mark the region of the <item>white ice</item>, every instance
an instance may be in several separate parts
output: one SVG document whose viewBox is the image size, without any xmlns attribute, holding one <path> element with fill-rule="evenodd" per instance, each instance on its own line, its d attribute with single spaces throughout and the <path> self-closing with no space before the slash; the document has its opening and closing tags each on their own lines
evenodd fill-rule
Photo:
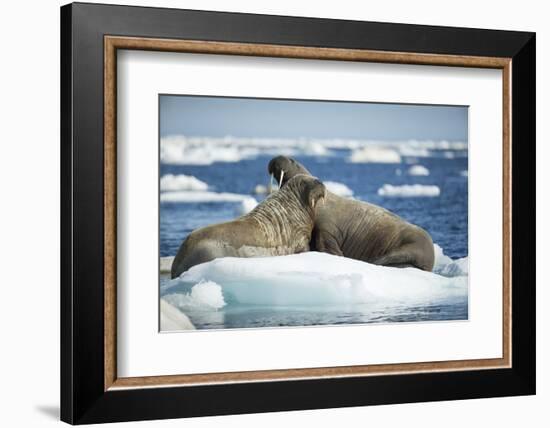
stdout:
<svg viewBox="0 0 550 428">
<path fill-rule="evenodd" d="M 432 153 L 431 151 L 424 147 L 412 147 L 407 145 L 403 145 L 399 147 L 399 152 L 401 156 L 418 158 L 419 157 L 429 157 L 433 154 Z"/>
<path fill-rule="evenodd" d="M 254 209 L 258 204 L 257 200 L 252 197 L 248 197 L 244 199 L 236 206 L 236 214 L 239 215 L 244 215 L 248 213 Z"/>
<path fill-rule="evenodd" d="M 160 182 L 160 189 L 162 192 L 169 191 L 206 191 L 208 188 L 208 184 L 200 180 L 195 177 L 182 174 L 175 175 L 173 174 L 166 174 L 161 177 Z"/>
<path fill-rule="evenodd" d="M 414 176 L 427 176 L 430 174 L 429 170 L 425 167 L 421 165 L 412 165 L 408 170 L 408 174 Z"/>
<path fill-rule="evenodd" d="M 167 164 L 192 165 L 209 165 L 215 162 L 237 162 L 246 157 L 246 153 L 242 153 L 239 149 L 230 145 L 225 145 L 213 144 L 206 138 L 203 139 L 202 144 L 193 144 L 191 140 L 182 136 L 176 136 L 172 137 L 166 137 L 161 139 L 161 150 L 160 157 L 162 163 Z"/>
<path fill-rule="evenodd" d="M 170 164 L 210 165 L 215 162 L 238 162 L 244 159 L 255 158 L 260 155 L 314 156 L 319 157 L 331 156 L 335 154 L 334 149 L 350 151 L 349 161 L 358 162 L 399 163 L 402 158 L 435 156 L 439 153 L 458 153 L 467 151 L 467 143 L 459 141 L 454 142 L 425 140 L 421 141 L 411 140 L 391 141 L 299 138 L 295 139 L 255 138 L 244 138 L 229 136 L 220 138 L 204 137 L 192 137 L 180 135 L 162 137 L 161 142 L 161 163 Z"/>
<path fill-rule="evenodd" d="M 168 302 L 163 298 L 161 298 L 160 303 L 160 327 L 161 331 L 171 331 L 192 330 L 196 329 L 192 323 L 186 315 L 179 309 Z"/>
<path fill-rule="evenodd" d="M 398 151 L 392 149 L 379 147 L 366 147 L 356 150 L 354 150 L 348 160 L 353 163 L 401 163 L 401 156 Z"/>
<path fill-rule="evenodd" d="M 378 195 L 388 197 L 436 197 L 440 195 L 440 190 L 438 186 L 434 185 L 422 185 L 418 184 L 410 185 L 402 185 L 394 186 L 389 184 L 385 184 L 380 188 L 378 190 Z"/>
<path fill-rule="evenodd" d="M 347 197 L 353 196 L 353 192 L 349 187 L 342 183 L 330 181 L 324 181 L 323 183 L 327 189 L 329 191 L 335 194 L 340 196 Z"/>
<path fill-rule="evenodd" d="M 266 185 L 260 184 L 258 184 L 254 187 L 253 192 L 253 193 L 259 195 L 263 195 L 268 193 L 268 188 Z"/>
<path fill-rule="evenodd" d="M 160 194 L 160 199 L 161 203 L 190 203 L 213 202 L 241 202 L 251 197 L 247 195 L 223 192 L 222 193 L 207 191 L 177 191 L 175 192 L 165 192 Z"/>
<path fill-rule="evenodd" d="M 226 305 L 221 287 L 217 284 L 208 280 L 200 280 L 192 286 L 189 293 L 175 293 L 163 295 L 163 299 L 182 310 L 187 310 L 191 309 L 196 310 L 218 310 Z M 221 261 L 226 259 L 217 259 Z"/>
<path fill-rule="evenodd" d="M 160 272 L 163 273 L 170 273 L 171 271 L 171 267 L 175 257 L 173 256 L 170 256 L 166 257 L 161 257 L 160 260 Z"/>
<path fill-rule="evenodd" d="M 434 263 L 433 272 L 443 276 L 451 277 L 462 276 L 467 276 L 469 271 L 468 266 L 468 257 L 461 258 L 456 260 L 452 260 L 451 258 L 444 254 L 443 250 L 438 244 L 434 244 L 435 261 Z"/>
<path fill-rule="evenodd" d="M 182 309 L 188 309 L 195 303 L 197 308 L 217 308 L 237 304 L 280 306 L 310 306 L 373 303 L 386 303 L 407 304 L 448 301 L 467 298 L 468 275 L 449 277 L 412 268 L 401 269 L 374 265 L 352 259 L 314 252 L 285 256 L 258 258 L 223 258 L 195 266 L 163 287 L 164 298 Z M 206 283 L 212 288 L 200 294 L 200 302 L 196 303 L 198 291 Z M 215 286 L 220 293 L 214 291 Z"/>
</svg>

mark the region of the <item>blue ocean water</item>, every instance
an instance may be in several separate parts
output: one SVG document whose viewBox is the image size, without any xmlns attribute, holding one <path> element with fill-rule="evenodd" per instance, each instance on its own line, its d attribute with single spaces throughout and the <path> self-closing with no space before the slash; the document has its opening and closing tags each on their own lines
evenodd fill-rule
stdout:
<svg viewBox="0 0 550 428">
<path fill-rule="evenodd" d="M 336 305 L 332 306 L 271 306 L 231 305 L 215 311 L 209 311 L 199 310 L 193 311 L 185 310 L 186 314 L 197 329 L 261 328 L 361 324 L 411 322 L 434 321 L 468 320 L 468 308 L 467 299 L 454 299 L 450 302 L 433 304 L 432 303 L 412 305 L 401 304 L 395 305 L 359 304 L 347 306 Z"/>
</svg>

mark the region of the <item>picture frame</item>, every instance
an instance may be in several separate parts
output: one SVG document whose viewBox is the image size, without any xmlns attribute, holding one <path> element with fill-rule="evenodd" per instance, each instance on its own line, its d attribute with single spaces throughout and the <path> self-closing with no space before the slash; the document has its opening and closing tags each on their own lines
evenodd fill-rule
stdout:
<svg viewBox="0 0 550 428">
<path fill-rule="evenodd" d="M 61 7 L 61 420 L 77 424 L 400 403 L 535 394 L 535 33 L 214 12 L 74 3 Z M 133 50 L 379 63 L 452 66 L 502 69 L 503 83 L 503 292 L 503 358 L 358 366 L 324 367 L 130 378 L 118 378 L 116 366 L 117 336 L 116 253 L 117 188 L 116 147 L 117 119 L 117 50 Z"/>
</svg>

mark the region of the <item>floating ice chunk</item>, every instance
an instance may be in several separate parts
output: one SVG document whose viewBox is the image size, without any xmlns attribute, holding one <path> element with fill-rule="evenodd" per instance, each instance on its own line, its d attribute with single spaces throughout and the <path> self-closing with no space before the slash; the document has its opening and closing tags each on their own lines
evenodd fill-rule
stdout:
<svg viewBox="0 0 550 428">
<path fill-rule="evenodd" d="M 406 145 L 401 145 L 399 148 L 399 152 L 401 156 L 412 157 L 429 157 L 431 156 L 431 152 L 426 148 L 420 147 L 413 147 Z"/>
<path fill-rule="evenodd" d="M 267 194 L 268 192 L 268 187 L 262 184 L 259 184 L 254 187 L 253 193 L 260 195 Z"/>
<path fill-rule="evenodd" d="M 443 250 L 438 244 L 434 243 L 434 255 L 435 257 L 434 262 L 434 266 L 433 271 L 437 273 L 442 270 L 445 266 L 449 264 L 453 261 L 451 258 L 444 254 Z"/>
<path fill-rule="evenodd" d="M 418 176 L 427 176 L 430 174 L 429 170 L 425 167 L 421 165 L 414 165 L 409 168 L 408 173 L 409 175 Z"/>
<path fill-rule="evenodd" d="M 410 185 L 404 185 L 394 186 L 389 184 L 385 184 L 380 188 L 379 188 L 377 193 L 381 196 L 392 197 L 435 197 L 440 195 L 440 190 L 438 186 L 434 185 L 422 185 L 418 184 Z"/>
<path fill-rule="evenodd" d="M 469 272 L 469 267 L 468 256 L 460 259 L 455 260 L 448 264 L 443 266 L 438 273 L 441 275 L 448 277 L 467 276 Z"/>
<path fill-rule="evenodd" d="M 241 138 L 228 136 L 222 138 L 204 137 L 189 137 L 178 135 L 161 138 L 161 162 L 167 164 L 174 164 L 209 165 L 215 162 L 238 162 L 244 159 L 254 158 L 260 155 L 281 155 L 293 156 L 301 154 L 307 156 L 328 156 L 332 155 L 325 140 L 298 139 Z"/>
<path fill-rule="evenodd" d="M 160 190 L 164 192 L 165 191 L 192 191 L 196 190 L 200 191 L 204 191 L 208 189 L 208 184 L 200 180 L 195 177 L 182 174 L 175 175 L 171 174 L 167 174 L 162 176 L 160 180 Z"/>
<path fill-rule="evenodd" d="M 331 181 L 324 181 L 323 183 L 327 189 L 329 191 L 337 195 L 345 197 L 353 196 L 353 191 L 347 186 L 345 184 Z"/>
<path fill-rule="evenodd" d="M 410 304 L 417 302 L 443 302 L 467 297 L 468 276 L 462 276 L 450 278 L 412 268 L 403 269 L 374 265 L 352 259 L 314 252 L 309 252 L 286 256 L 249 258 L 221 258 L 195 266 L 167 284 L 161 292 L 175 305 L 176 296 L 181 296 L 177 306 L 189 304 L 195 288 L 205 283 L 218 285 L 221 296 L 216 295 L 215 301 L 229 305 L 246 304 L 275 306 L 352 304 L 375 302 L 388 302 Z M 211 302 L 210 294 L 208 300 L 211 307 L 222 307 Z"/>
<path fill-rule="evenodd" d="M 176 203 L 190 203 L 213 202 L 241 202 L 251 196 L 246 195 L 222 192 L 221 193 L 206 191 L 178 191 L 176 192 L 165 192 L 160 194 L 160 201 L 163 203 L 171 202 Z"/>
<path fill-rule="evenodd" d="M 433 272 L 446 277 L 466 276 L 468 275 L 469 267 L 468 257 L 466 257 L 455 260 L 452 259 L 446 255 L 444 253 L 442 249 L 439 245 L 434 243 L 434 252 L 435 258 L 434 263 Z"/>
<path fill-rule="evenodd" d="M 160 260 L 160 273 L 170 273 L 172 264 L 175 257 L 173 256 L 170 256 L 166 257 L 161 257 Z"/>
<path fill-rule="evenodd" d="M 247 197 L 247 198 L 242 200 L 237 206 L 237 207 L 236 211 L 237 215 L 243 215 L 248 213 L 254 209 L 258 204 L 258 203 L 255 198 L 251 197 Z"/>
<path fill-rule="evenodd" d="M 246 159 L 254 158 L 260 155 L 280 155 L 294 156 L 298 155 L 322 157 L 335 155 L 333 149 L 346 149 L 352 151 L 350 162 L 368 162 L 399 163 L 401 157 L 410 158 L 424 158 L 430 156 L 442 156 L 442 152 L 455 153 L 461 156 L 467 153 L 467 143 L 463 142 L 433 141 L 428 140 L 422 141 L 411 140 L 395 141 L 354 140 L 334 139 L 309 139 L 305 138 L 289 139 L 259 138 L 245 138 L 229 136 L 220 138 L 208 137 L 192 137 L 177 135 L 162 137 L 161 142 L 161 162 L 168 164 L 180 164 L 209 165 L 215 162 L 236 162 Z"/>
<path fill-rule="evenodd" d="M 164 299 L 161 298 L 160 303 L 160 327 L 161 331 L 170 331 L 193 330 L 196 328 L 194 326 L 187 316 L 176 307 L 169 303 Z"/>
<path fill-rule="evenodd" d="M 218 310 L 226 305 L 222 291 L 222 287 L 213 281 L 207 280 L 199 280 L 190 287 L 188 292 L 180 293 L 171 293 L 163 295 L 163 299 L 181 310 Z"/>
<path fill-rule="evenodd" d="M 322 143 L 315 141 L 307 141 L 307 142 L 303 144 L 301 148 L 304 155 L 317 156 L 326 156 L 330 153 L 329 152 Z"/>
<path fill-rule="evenodd" d="M 427 140 L 417 141 L 419 140 L 410 140 L 406 141 L 399 141 L 392 143 L 397 145 L 404 150 L 410 149 L 411 150 L 419 150 L 419 154 L 422 151 L 429 151 L 429 154 L 432 154 L 431 151 L 443 150 L 454 151 L 464 151 L 468 149 L 468 145 L 467 142 L 459 141 L 452 141 L 452 142 L 444 140 L 437 141 Z"/>
<path fill-rule="evenodd" d="M 460 172 L 460 175 L 464 177 L 468 177 L 469 173 L 468 170 L 464 170 Z"/>
<path fill-rule="evenodd" d="M 160 154 L 161 162 L 167 164 L 192 165 L 209 165 L 215 162 L 238 162 L 244 158 L 248 157 L 252 157 L 258 154 L 257 150 L 242 150 L 225 141 L 214 140 L 206 138 L 197 140 L 191 139 L 181 136 L 170 136 L 161 139 L 161 152 Z"/>
<path fill-rule="evenodd" d="M 398 151 L 392 149 L 379 147 L 365 147 L 361 149 L 354 150 L 348 160 L 353 163 L 401 163 L 401 156 Z"/>
</svg>

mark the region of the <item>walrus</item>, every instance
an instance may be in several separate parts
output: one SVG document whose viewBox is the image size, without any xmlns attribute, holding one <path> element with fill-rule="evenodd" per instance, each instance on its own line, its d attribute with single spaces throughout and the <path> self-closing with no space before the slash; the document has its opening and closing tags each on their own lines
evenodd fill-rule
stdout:
<svg viewBox="0 0 550 428">
<path fill-rule="evenodd" d="M 380 265 L 398 267 L 412 267 L 431 272 L 434 264 L 434 248 L 431 236 L 423 229 L 406 221 L 390 211 L 376 205 L 352 199 L 344 198 L 327 191 L 326 203 L 318 207 L 315 217 L 315 222 L 310 249 Z M 268 173 L 278 181 L 281 190 L 297 175 L 312 175 L 307 169 L 294 159 L 284 156 L 277 156 L 268 163 Z"/>
<path fill-rule="evenodd" d="M 309 174 L 305 175 L 297 175 L 287 181 L 283 189 L 270 195 L 250 212 L 232 221 L 208 226 L 193 231 L 182 243 L 171 267 L 171 277 L 175 278 L 195 265 L 223 257 L 254 257 L 286 255 L 308 251 L 313 228 L 316 209 L 326 197 L 326 188 L 319 180 Z"/>
</svg>

